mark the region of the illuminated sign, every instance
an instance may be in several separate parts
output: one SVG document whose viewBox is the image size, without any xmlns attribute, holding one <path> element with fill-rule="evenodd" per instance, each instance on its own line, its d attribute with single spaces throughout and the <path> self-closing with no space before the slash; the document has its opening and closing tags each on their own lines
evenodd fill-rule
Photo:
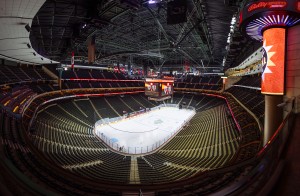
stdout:
<svg viewBox="0 0 300 196">
<path fill-rule="evenodd" d="M 159 83 L 147 82 L 145 82 L 145 95 L 150 96 L 159 96 Z"/>
<path fill-rule="evenodd" d="M 168 76 L 163 76 L 163 79 L 172 80 L 174 80 L 174 77 Z"/>
<path fill-rule="evenodd" d="M 240 27 L 242 32 L 246 34 L 253 39 L 259 41 L 263 41 L 262 32 L 266 29 L 273 27 L 290 27 L 300 23 L 300 0 L 260 0 L 252 2 L 244 7 L 240 14 Z"/>
<path fill-rule="evenodd" d="M 152 97 L 161 98 L 167 96 L 169 96 L 173 94 L 173 92 L 174 78 L 171 79 L 171 77 L 169 80 L 165 78 L 164 79 L 152 78 L 146 78 L 145 83 L 145 95 L 154 98 Z"/>
<path fill-rule="evenodd" d="M 243 20 L 243 12 L 241 10 L 239 17 L 239 24 L 240 26 Z"/>
<path fill-rule="evenodd" d="M 282 8 L 286 7 L 287 3 L 286 1 L 275 1 L 267 2 L 261 1 L 263 2 L 254 3 L 248 8 L 248 12 L 250 12 L 257 9 L 268 8 Z"/>
<path fill-rule="evenodd" d="M 147 90 L 152 91 L 156 91 L 156 85 L 155 85 L 152 83 L 145 85 L 147 86 Z"/>
<path fill-rule="evenodd" d="M 227 77 L 225 78 L 223 78 L 223 84 L 225 85 L 227 81 Z"/>
<path fill-rule="evenodd" d="M 291 16 L 284 14 L 273 14 L 266 16 L 262 16 L 257 18 L 250 22 L 248 24 L 246 27 L 246 33 L 255 40 L 262 41 L 262 33 L 263 29 L 272 26 L 292 26 L 298 23 L 299 23 L 300 19 L 296 18 L 298 17 Z"/>
<path fill-rule="evenodd" d="M 285 44 L 286 30 L 283 28 L 271 28 L 273 29 L 268 29 L 264 31 L 263 36 L 263 52 L 262 61 L 263 71 L 262 76 L 261 93 L 265 94 L 282 95 L 284 94 L 284 76 Z"/>
<path fill-rule="evenodd" d="M 162 96 L 167 95 L 169 95 L 173 94 L 173 83 L 163 83 L 162 86 Z"/>
<path fill-rule="evenodd" d="M 118 73 L 119 71 L 118 67 L 116 66 L 113 68 L 115 73 Z"/>
</svg>

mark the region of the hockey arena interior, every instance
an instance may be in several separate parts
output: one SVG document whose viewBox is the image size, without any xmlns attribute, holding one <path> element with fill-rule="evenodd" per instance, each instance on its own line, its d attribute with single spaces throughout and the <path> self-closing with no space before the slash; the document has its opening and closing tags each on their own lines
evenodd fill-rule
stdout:
<svg viewBox="0 0 300 196">
<path fill-rule="evenodd" d="M 299 195 L 300 169 L 300 116 L 300 0 L 94 0 L 0 0 L 0 161 L 0 195 L 86 195 L 123 196 L 240 195 Z"/>
</svg>

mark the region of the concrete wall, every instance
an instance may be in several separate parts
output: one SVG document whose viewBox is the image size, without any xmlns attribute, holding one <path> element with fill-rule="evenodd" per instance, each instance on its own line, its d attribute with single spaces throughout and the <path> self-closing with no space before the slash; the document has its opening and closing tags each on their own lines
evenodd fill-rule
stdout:
<svg viewBox="0 0 300 196">
<path fill-rule="evenodd" d="M 285 79 L 285 92 L 284 100 L 286 100 L 293 97 L 299 97 L 299 98 L 296 99 L 296 104 L 297 104 L 295 112 L 299 113 L 300 112 L 300 26 L 299 24 L 295 26 L 288 29 L 287 34 L 287 54 L 286 58 Z"/>
</svg>

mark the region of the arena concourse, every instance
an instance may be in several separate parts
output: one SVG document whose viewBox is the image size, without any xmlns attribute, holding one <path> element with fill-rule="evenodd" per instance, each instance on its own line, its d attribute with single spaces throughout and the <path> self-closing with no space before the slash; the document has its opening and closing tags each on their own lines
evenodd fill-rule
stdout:
<svg viewBox="0 0 300 196">
<path fill-rule="evenodd" d="M 232 195 L 299 195 L 299 170 L 300 110 L 300 0 L 214 0 L 122 0 L 118 1 L 104 0 L 0 0 L 1 25 L 0 34 L 0 195 L 75 195 L 131 196 Z"/>
</svg>

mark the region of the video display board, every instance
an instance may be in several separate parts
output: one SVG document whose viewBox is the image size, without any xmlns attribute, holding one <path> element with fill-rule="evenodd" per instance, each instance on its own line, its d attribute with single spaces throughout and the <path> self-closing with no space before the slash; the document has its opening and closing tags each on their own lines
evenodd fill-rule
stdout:
<svg viewBox="0 0 300 196">
<path fill-rule="evenodd" d="M 263 68 L 261 88 L 261 93 L 265 94 L 282 95 L 284 94 L 284 74 L 285 54 L 285 50 L 286 30 L 283 28 L 272 28 L 264 31 L 263 36 L 263 45 L 262 64 Z"/>
<path fill-rule="evenodd" d="M 147 78 L 145 81 L 145 95 L 149 97 L 155 97 L 159 98 L 172 95 L 173 93 L 173 89 L 174 79 L 157 79 Z"/>
<path fill-rule="evenodd" d="M 160 93 L 159 92 L 159 83 L 157 82 L 145 82 L 145 95 L 147 96 L 151 96 L 158 97 Z"/>
<path fill-rule="evenodd" d="M 168 82 L 166 83 L 161 83 L 161 96 L 170 95 L 174 94 L 173 93 L 173 83 Z"/>
</svg>

